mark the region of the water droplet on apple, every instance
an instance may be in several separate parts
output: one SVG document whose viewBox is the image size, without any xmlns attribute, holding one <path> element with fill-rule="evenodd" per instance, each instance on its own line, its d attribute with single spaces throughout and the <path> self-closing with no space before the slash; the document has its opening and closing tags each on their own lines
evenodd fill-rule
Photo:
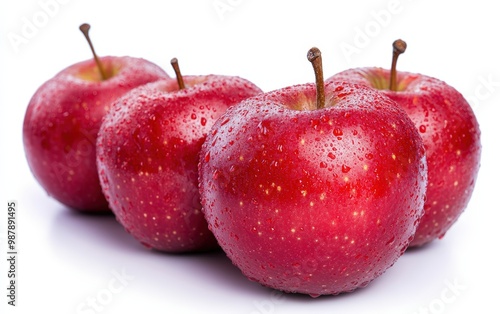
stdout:
<svg viewBox="0 0 500 314">
<path fill-rule="evenodd" d="M 210 160 L 210 152 L 207 152 L 205 156 L 205 162 L 209 162 Z"/>
<path fill-rule="evenodd" d="M 341 129 L 337 128 L 336 127 L 333 131 L 333 134 L 336 136 L 341 136 L 343 135 L 343 131 Z"/>
<path fill-rule="evenodd" d="M 258 279 L 257 279 L 254 277 L 248 276 L 247 279 L 253 282 L 259 282 Z"/>
<path fill-rule="evenodd" d="M 322 163 L 321 161 L 319 165 L 320 167 L 321 168 L 327 168 L 327 163 L 326 163 L 322 161 Z"/>
<path fill-rule="evenodd" d="M 193 120 L 197 118 L 196 114 L 194 113 L 192 114 L 191 115 L 191 119 L 193 119 Z"/>
<path fill-rule="evenodd" d="M 327 156 L 331 159 L 332 159 L 332 160 L 336 158 L 336 156 L 332 153 L 330 151 L 330 154 L 329 152 Z"/>
<path fill-rule="evenodd" d="M 352 168 L 344 164 L 342 166 L 342 172 L 344 173 L 348 173 L 351 169 Z"/>
<path fill-rule="evenodd" d="M 219 170 L 215 170 L 213 173 L 213 179 L 215 180 L 219 177 L 220 173 Z"/>
<path fill-rule="evenodd" d="M 315 129 L 317 129 L 318 125 L 319 127 L 320 121 L 319 119 L 312 119 L 310 120 L 311 126 Z"/>
<path fill-rule="evenodd" d="M 262 120 L 258 125 L 259 126 L 257 126 L 262 135 L 266 135 L 268 134 L 268 130 L 266 126 Z"/>
<path fill-rule="evenodd" d="M 386 243 L 386 245 L 390 245 L 394 243 L 395 239 L 395 238 L 393 235 Z"/>
<path fill-rule="evenodd" d="M 440 136 L 438 136 L 440 135 L 436 132 L 432 134 L 432 140 L 434 143 L 438 141 L 439 141 Z"/>
<path fill-rule="evenodd" d="M 201 121 L 201 125 L 204 126 L 206 125 L 207 121 L 207 119 L 203 117 L 202 116 L 200 123 Z"/>
<path fill-rule="evenodd" d="M 373 158 L 373 154 L 369 153 L 365 154 L 365 157 L 369 160 L 371 160 Z"/>
<path fill-rule="evenodd" d="M 424 125 L 420 125 L 419 130 L 421 133 L 425 133 L 426 131 L 426 126 Z"/>
<path fill-rule="evenodd" d="M 402 243 L 400 244 L 401 248 L 400 251 L 400 255 L 402 255 L 406 250 L 408 246 L 408 243 Z"/>
<path fill-rule="evenodd" d="M 317 298 L 321 295 L 319 294 L 317 294 L 313 293 L 308 295 L 313 298 Z"/>
<path fill-rule="evenodd" d="M 212 142 L 211 145 L 212 147 L 215 146 L 218 140 L 217 136 Z"/>
</svg>

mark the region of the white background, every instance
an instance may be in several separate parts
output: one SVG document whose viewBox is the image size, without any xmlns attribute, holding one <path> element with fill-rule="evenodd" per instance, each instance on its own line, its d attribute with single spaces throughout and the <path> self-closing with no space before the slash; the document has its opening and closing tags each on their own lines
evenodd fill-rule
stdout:
<svg viewBox="0 0 500 314">
<path fill-rule="evenodd" d="M 500 313 L 498 299 L 499 268 L 498 247 L 500 211 L 495 197 L 499 192 L 498 142 L 500 110 L 498 104 L 500 97 L 500 52 L 498 11 L 492 1 L 432 1 L 428 0 L 326 1 L 203 0 L 195 1 L 87 1 L 67 0 L 11 1 L 0 4 L 0 207 L 0 242 L 0 313 L 62 313 L 264 313 L 268 314 L 313 313 Z M 305 296 L 283 295 L 249 281 L 220 253 L 192 255 L 171 255 L 152 252 L 142 247 L 111 217 L 97 217 L 77 214 L 47 196 L 31 175 L 24 156 L 22 141 L 22 123 L 26 107 L 35 90 L 45 81 L 67 66 L 90 57 L 90 51 L 77 27 L 85 21 L 92 25 L 91 35 L 99 55 L 127 55 L 145 58 L 162 66 L 173 76 L 168 60 L 178 57 L 184 74 L 215 74 L 236 75 L 249 79 L 266 91 L 294 84 L 313 81 L 313 73 L 306 59 L 306 51 L 314 45 L 322 49 L 326 78 L 343 69 L 361 66 L 389 66 L 392 41 L 400 37 L 408 42 L 408 52 L 400 58 L 399 69 L 438 77 L 461 91 L 472 104 L 482 130 L 482 164 L 473 197 L 466 211 L 444 238 L 422 249 L 408 252 L 389 270 L 366 288 L 347 295 L 314 299 Z M 6 213 L 8 200 L 18 200 L 18 307 L 7 306 Z M 36 18 L 36 31 L 22 34 L 26 24 Z M 16 45 L 8 38 L 23 37 L 23 42 Z M 56 3 L 45 13 L 43 3 Z M 91 310 L 92 299 L 98 311 Z"/>
</svg>

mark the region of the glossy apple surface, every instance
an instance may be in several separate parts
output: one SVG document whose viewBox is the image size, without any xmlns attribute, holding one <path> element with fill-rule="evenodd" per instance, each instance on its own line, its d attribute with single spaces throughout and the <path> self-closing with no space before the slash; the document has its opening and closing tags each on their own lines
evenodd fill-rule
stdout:
<svg viewBox="0 0 500 314">
<path fill-rule="evenodd" d="M 204 212 L 211 230 L 230 259 L 250 279 L 279 290 L 308 294 L 314 296 L 347 292 L 366 285 L 380 275 L 398 259 L 410 243 L 422 213 L 426 183 L 426 166 L 422 140 L 408 116 L 392 101 L 370 88 L 344 83 L 330 83 L 325 86 L 326 107 L 322 109 L 315 109 L 316 86 L 312 84 L 294 86 L 253 97 L 229 109 L 215 124 L 203 145 L 200 157 L 200 190 Z"/>
<path fill-rule="evenodd" d="M 217 243 L 210 231 L 201 211 L 198 187 L 198 173 L 199 151 L 209 129 L 220 115 L 230 106 L 248 97 L 253 96 L 261 92 L 259 88 L 247 81 L 236 77 L 212 76 L 184 76 L 186 88 L 179 91 L 176 79 L 163 80 L 140 87 L 121 98 L 106 117 L 99 133 L 97 151 L 98 169 L 104 192 L 117 219 L 135 238 L 148 247 L 167 252 L 182 252 L 208 250 L 217 247 Z"/>
<path fill-rule="evenodd" d="M 109 211 L 106 201 L 101 191 L 95 163 L 95 142 L 102 118 L 107 113 L 112 102 L 131 89 L 143 84 L 167 77 L 166 73 L 157 66 L 146 60 L 128 57 L 103 57 L 102 62 L 112 77 L 102 82 L 94 60 L 84 61 L 68 67 L 46 82 L 36 91 L 29 104 L 25 115 L 23 129 L 23 138 L 26 157 L 32 172 L 35 177 L 48 194 L 62 203 L 74 209 L 89 212 Z"/>
<path fill-rule="evenodd" d="M 442 81 L 428 76 L 405 72 L 398 72 L 398 86 L 396 91 L 389 90 L 389 83 L 390 71 L 380 68 L 360 68 L 345 71 L 333 76 L 331 80 L 342 80 L 365 85 L 375 88 L 396 102 L 407 112 L 419 131 L 425 145 L 428 167 L 428 186 L 424 215 L 411 246 L 420 246 L 442 237 L 457 220 L 466 207 L 472 195 L 479 169 L 481 149 L 480 138 L 480 129 L 475 116 L 470 106 L 461 94 L 454 88 Z"/>
</svg>

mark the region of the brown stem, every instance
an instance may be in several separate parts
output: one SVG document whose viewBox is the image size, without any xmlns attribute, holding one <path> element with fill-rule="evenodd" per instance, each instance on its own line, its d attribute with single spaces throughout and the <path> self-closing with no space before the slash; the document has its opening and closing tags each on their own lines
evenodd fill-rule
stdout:
<svg viewBox="0 0 500 314">
<path fill-rule="evenodd" d="M 102 63 L 100 59 L 97 55 L 94 48 L 91 40 L 89 35 L 90 25 L 86 23 L 85 23 L 79 26 L 81 31 L 85 37 L 89 45 L 100 74 L 102 80 L 105 80 L 109 78 L 105 71 Z"/>
<path fill-rule="evenodd" d="M 314 47 L 308 51 L 307 56 L 308 60 L 311 62 L 314 70 L 316 82 L 316 109 L 320 109 L 325 107 L 325 98 L 324 83 L 321 52 L 318 48 Z"/>
<path fill-rule="evenodd" d="M 171 58 L 171 64 L 175 72 L 178 84 L 180 90 L 184 89 L 185 87 L 184 81 L 181 73 L 177 58 L 173 58 L 172 60 Z"/>
<path fill-rule="evenodd" d="M 397 91 L 397 75 L 396 66 L 399 55 L 405 52 L 407 46 L 406 42 L 400 39 L 399 39 L 393 42 L 393 53 L 391 69 L 390 76 L 390 82 L 389 89 L 392 91 Z"/>
</svg>

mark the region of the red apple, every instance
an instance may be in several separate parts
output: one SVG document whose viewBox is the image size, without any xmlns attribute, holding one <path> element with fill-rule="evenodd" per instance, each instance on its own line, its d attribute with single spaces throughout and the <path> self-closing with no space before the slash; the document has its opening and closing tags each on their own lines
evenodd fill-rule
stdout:
<svg viewBox="0 0 500 314">
<path fill-rule="evenodd" d="M 424 207 L 425 213 L 410 246 L 420 246 L 443 236 L 456 221 L 467 206 L 473 191 L 479 168 L 481 147 L 479 126 L 475 116 L 470 106 L 461 94 L 453 87 L 438 79 L 424 75 L 405 72 L 396 72 L 395 68 L 397 56 L 405 50 L 406 44 L 401 41 L 395 41 L 395 46 L 392 71 L 379 68 L 365 68 L 351 69 L 335 75 L 330 80 L 342 80 L 373 87 L 399 104 L 407 113 L 418 129 L 425 145 L 428 167 L 428 184 L 426 201 Z M 390 85 L 391 78 L 394 82 L 391 89 Z"/>
<path fill-rule="evenodd" d="M 426 166 L 422 141 L 415 127 L 404 111 L 388 98 L 368 87 L 340 82 L 331 82 L 323 86 L 321 71 L 317 71 L 317 83 L 292 86 L 250 98 L 231 108 L 215 123 L 202 148 L 200 156 L 200 190 L 203 208 L 210 229 L 229 258 L 250 279 L 272 288 L 314 296 L 347 292 L 366 285 L 380 275 L 398 259 L 412 239 L 423 210 L 426 182 Z M 319 50 L 311 49 L 309 59 L 319 63 Z"/>
<path fill-rule="evenodd" d="M 108 111 L 112 102 L 133 88 L 169 76 L 160 68 L 147 60 L 128 57 L 103 57 L 105 58 L 84 61 L 68 67 L 43 84 L 36 92 L 28 105 L 24 120 L 23 131 L 24 146 L 27 160 L 33 174 L 48 194 L 67 206 L 77 210 L 89 212 L 109 211 L 107 203 L 102 193 L 96 167 L 95 142 L 102 118 Z M 100 68 L 94 60 L 99 61 Z"/>
<path fill-rule="evenodd" d="M 144 245 L 161 251 L 178 252 L 209 250 L 218 246 L 208 227 L 201 210 L 198 187 L 198 173 L 199 151 L 208 131 L 218 117 L 230 106 L 246 98 L 261 93 L 260 89 L 246 80 L 236 77 L 209 75 L 207 76 L 185 76 L 181 82 L 185 88 L 180 90 L 177 82 L 173 79 L 163 80 L 143 86 L 129 93 L 118 100 L 104 120 L 98 137 L 97 152 L 97 162 L 103 190 L 116 217 L 126 230 Z"/>
</svg>

